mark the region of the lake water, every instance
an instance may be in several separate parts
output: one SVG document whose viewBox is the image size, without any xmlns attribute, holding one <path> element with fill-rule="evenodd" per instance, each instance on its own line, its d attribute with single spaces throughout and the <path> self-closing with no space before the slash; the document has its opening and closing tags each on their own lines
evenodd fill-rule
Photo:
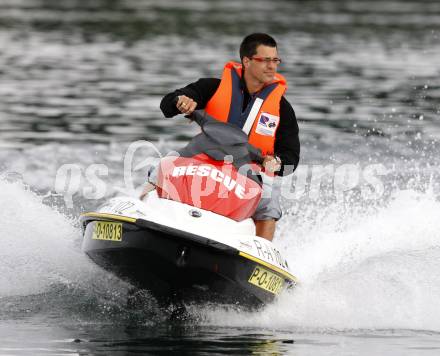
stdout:
<svg viewBox="0 0 440 356">
<path fill-rule="evenodd" d="M 393 1 L 164 1 L 0 0 L 0 237 L 0 355 L 95 355 L 168 354 L 187 355 L 222 354 L 291 355 L 437 355 L 440 351 L 440 199 L 439 173 L 440 105 L 440 4 L 436 1 L 397 0 Z M 81 235 L 77 217 L 110 196 L 130 190 L 124 179 L 124 168 L 131 171 L 134 186 L 139 188 L 145 177 L 145 164 L 126 168 L 124 158 L 132 143 L 142 139 L 151 143 L 140 150 L 133 163 L 182 146 L 198 129 L 182 118 L 164 119 L 158 107 L 162 95 L 201 77 L 219 76 L 226 60 L 238 60 L 237 49 L 244 34 L 257 31 L 270 32 L 277 40 L 283 62 L 279 69 L 290 84 L 286 96 L 294 108 L 300 125 L 301 165 L 296 174 L 284 179 L 283 217 L 278 224 L 276 244 L 285 251 L 294 274 L 302 281 L 299 287 L 259 312 L 252 313 L 215 306 L 190 306 L 190 320 L 172 321 L 150 301 L 134 312 L 125 306 L 129 286 L 93 265 L 81 251 Z M 87 168 L 105 166 L 100 193 L 92 198 L 93 182 L 86 176 Z M 77 166 L 78 180 L 63 181 L 59 169 L 66 164 Z"/>
</svg>

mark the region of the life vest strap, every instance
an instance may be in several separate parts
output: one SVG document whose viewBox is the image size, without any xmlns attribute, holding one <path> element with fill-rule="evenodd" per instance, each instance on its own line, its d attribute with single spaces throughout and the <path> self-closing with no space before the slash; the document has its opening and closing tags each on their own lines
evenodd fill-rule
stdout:
<svg viewBox="0 0 440 356">
<path fill-rule="evenodd" d="M 249 135 L 251 128 L 252 128 L 256 118 L 264 101 L 264 100 L 260 98 L 256 98 L 253 105 L 251 110 L 246 120 L 242 129 L 247 135 Z"/>
</svg>

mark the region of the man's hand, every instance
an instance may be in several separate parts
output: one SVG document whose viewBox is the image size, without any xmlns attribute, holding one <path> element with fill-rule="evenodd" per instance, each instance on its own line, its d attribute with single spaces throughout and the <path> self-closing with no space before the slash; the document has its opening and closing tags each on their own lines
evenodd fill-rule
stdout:
<svg viewBox="0 0 440 356">
<path fill-rule="evenodd" d="M 262 165 L 266 171 L 273 173 L 274 173 L 280 170 L 281 168 L 281 160 L 277 157 L 269 155 L 264 158 Z"/>
<path fill-rule="evenodd" d="M 185 114 L 189 115 L 193 113 L 197 106 L 197 102 L 196 102 L 192 99 L 184 95 L 180 95 L 176 104 L 177 109 L 182 113 Z"/>
</svg>

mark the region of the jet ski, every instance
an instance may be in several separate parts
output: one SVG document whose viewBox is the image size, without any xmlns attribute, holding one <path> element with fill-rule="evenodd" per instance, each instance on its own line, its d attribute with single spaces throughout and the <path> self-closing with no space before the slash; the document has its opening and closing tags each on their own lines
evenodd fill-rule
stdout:
<svg viewBox="0 0 440 356">
<path fill-rule="evenodd" d="M 82 249 L 95 263 L 142 290 L 147 290 L 162 306 L 177 302 L 208 302 L 238 305 L 253 309 L 272 301 L 283 291 L 296 285 L 297 280 L 291 272 L 290 267 L 282 252 L 274 243 L 255 235 L 255 225 L 251 217 L 260 202 L 262 190 L 261 173 L 255 167 L 255 162 L 262 162 L 260 151 L 249 144 L 245 133 L 235 126 L 217 121 L 202 111 L 195 111 L 191 118 L 200 125 L 202 132 L 193 138 L 188 145 L 176 154 L 162 158 L 158 167 L 156 189 L 152 190 L 142 199 L 124 196 L 111 199 L 95 211 L 82 214 L 83 238 Z"/>
</svg>

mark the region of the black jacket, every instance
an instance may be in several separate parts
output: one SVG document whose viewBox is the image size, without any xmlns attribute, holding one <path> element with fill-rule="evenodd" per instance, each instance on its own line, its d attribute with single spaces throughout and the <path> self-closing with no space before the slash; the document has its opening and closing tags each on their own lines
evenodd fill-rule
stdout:
<svg viewBox="0 0 440 356">
<path fill-rule="evenodd" d="M 276 132 L 275 143 L 275 155 L 279 156 L 282 162 L 282 167 L 278 175 L 287 175 L 293 172 L 298 165 L 300 152 L 300 144 L 298 134 L 299 130 L 294 110 L 288 101 L 283 96 L 280 102 L 280 125 Z M 216 91 L 220 83 L 220 79 L 214 78 L 202 78 L 197 81 L 164 96 L 161 102 L 160 107 L 165 117 L 172 117 L 180 113 L 175 104 L 174 100 L 176 96 L 185 95 L 193 99 L 197 104 L 197 109 L 204 109 L 209 101 Z M 243 104 L 244 111 L 250 101 L 250 96 L 243 82 L 242 84 L 244 97 Z"/>
</svg>

